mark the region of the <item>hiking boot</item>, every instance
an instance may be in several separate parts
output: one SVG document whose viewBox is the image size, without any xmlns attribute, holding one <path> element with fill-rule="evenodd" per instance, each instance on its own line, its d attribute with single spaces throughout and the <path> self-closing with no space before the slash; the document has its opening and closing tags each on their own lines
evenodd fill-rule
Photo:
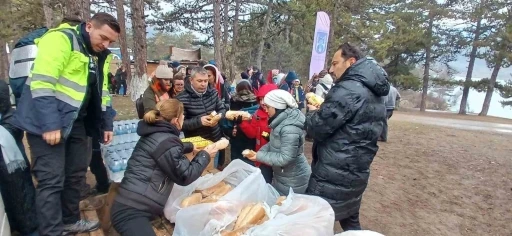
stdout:
<svg viewBox="0 0 512 236">
<path fill-rule="evenodd" d="M 64 225 L 63 235 L 66 235 L 84 233 L 91 232 L 96 230 L 99 229 L 99 225 L 100 226 L 98 221 L 96 221 L 80 220 L 73 224 Z"/>
</svg>

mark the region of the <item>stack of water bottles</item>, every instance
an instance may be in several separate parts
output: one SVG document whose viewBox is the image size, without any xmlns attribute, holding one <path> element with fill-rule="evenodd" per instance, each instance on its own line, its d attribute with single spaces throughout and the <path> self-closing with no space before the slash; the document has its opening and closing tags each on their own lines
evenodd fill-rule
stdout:
<svg viewBox="0 0 512 236">
<path fill-rule="evenodd" d="M 114 121 L 114 137 L 113 142 L 109 145 L 102 146 L 102 152 L 105 163 L 107 165 L 110 179 L 115 182 L 120 182 L 124 175 L 124 171 L 127 167 L 128 159 L 130 158 L 136 144 L 140 138 L 136 132 L 139 120 L 126 120 L 122 121 Z"/>
</svg>

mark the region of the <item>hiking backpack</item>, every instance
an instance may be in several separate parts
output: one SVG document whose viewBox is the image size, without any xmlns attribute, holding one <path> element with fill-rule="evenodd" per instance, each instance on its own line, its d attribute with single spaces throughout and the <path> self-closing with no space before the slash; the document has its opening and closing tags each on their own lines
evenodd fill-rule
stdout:
<svg viewBox="0 0 512 236">
<path fill-rule="evenodd" d="M 9 69 L 9 83 L 15 98 L 16 103 L 21 96 L 23 89 L 27 79 L 31 72 L 37 53 L 37 47 L 35 43 L 35 40 L 40 38 L 50 30 L 46 27 L 42 27 L 31 32 L 26 35 L 19 40 L 15 45 L 11 53 L 11 57 Z M 71 33 L 66 29 L 60 30 L 69 38 L 71 43 L 73 41 L 73 37 L 79 37 L 75 32 Z"/>
</svg>

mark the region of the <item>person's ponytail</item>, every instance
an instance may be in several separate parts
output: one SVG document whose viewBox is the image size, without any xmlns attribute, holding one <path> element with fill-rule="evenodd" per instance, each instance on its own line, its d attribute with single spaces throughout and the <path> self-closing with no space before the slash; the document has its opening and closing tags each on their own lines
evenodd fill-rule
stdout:
<svg viewBox="0 0 512 236">
<path fill-rule="evenodd" d="M 146 123 L 150 124 L 154 124 L 160 116 L 160 112 L 157 110 L 151 110 L 144 115 L 143 119 Z"/>
</svg>

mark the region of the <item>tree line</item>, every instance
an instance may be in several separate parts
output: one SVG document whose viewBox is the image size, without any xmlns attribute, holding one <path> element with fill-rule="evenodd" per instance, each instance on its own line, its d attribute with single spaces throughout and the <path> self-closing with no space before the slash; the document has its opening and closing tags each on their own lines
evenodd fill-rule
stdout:
<svg viewBox="0 0 512 236">
<path fill-rule="evenodd" d="M 463 91 L 459 114 L 466 114 L 468 96 L 471 88 L 487 93 L 480 115 L 487 115 L 492 95 L 496 89 L 505 98 L 512 97 L 512 84 L 497 81 L 500 70 L 512 66 L 512 0 L 370 0 L 366 1 L 334 0 L 164 0 L 1 0 L 2 7 L 10 13 L 0 15 L 0 43 L 8 43 L 45 22 L 45 26 L 54 26 L 63 16 L 68 15 L 87 20 L 94 11 L 106 11 L 118 16 L 123 30 L 119 42 L 123 55 L 128 55 L 128 40 L 134 53 L 135 67 L 135 76 L 146 74 L 145 59 L 159 57 L 155 55 L 159 50 L 151 49 L 156 42 L 154 38 L 169 36 L 177 32 L 196 32 L 206 36 L 203 40 L 192 35 L 180 37 L 190 45 L 213 48 L 215 63 L 232 79 L 249 64 L 268 69 L 294 70 L 305 78 L 308 73 L 317 10 L 327 12 L 331 19 L 328 59 L 332 56 L 337 46 L 343 42 L 351 42 L 360 45 L 363 50 L 382 64 L 396 87 L 422 92 L 421 112 L 426 110 L 427 89 L 437 86 L 463 86 Z M 468 67 L 464 81 L 453 80 L 454 72 L 449 63 L 462 53 L 468 60 Z M 473 71 L 476 59 L 484 59 L 491 72 L 488 78 L 473 82 Z M 151 45 L 147 44 L 147 26 L 155 28 L 159 33 L 149 38 Z M 131 22 L 132 28 L 126 31 L 126 22 Z M 123 56 L 123 63 L 127 66 L 129 57 Z M 2 62 L 2 74 L 6 69 Z M 421 70 L 420 76 L 413 71 Z M 510 105 L 509 101 L 502 105 Z"/>
</svg>

